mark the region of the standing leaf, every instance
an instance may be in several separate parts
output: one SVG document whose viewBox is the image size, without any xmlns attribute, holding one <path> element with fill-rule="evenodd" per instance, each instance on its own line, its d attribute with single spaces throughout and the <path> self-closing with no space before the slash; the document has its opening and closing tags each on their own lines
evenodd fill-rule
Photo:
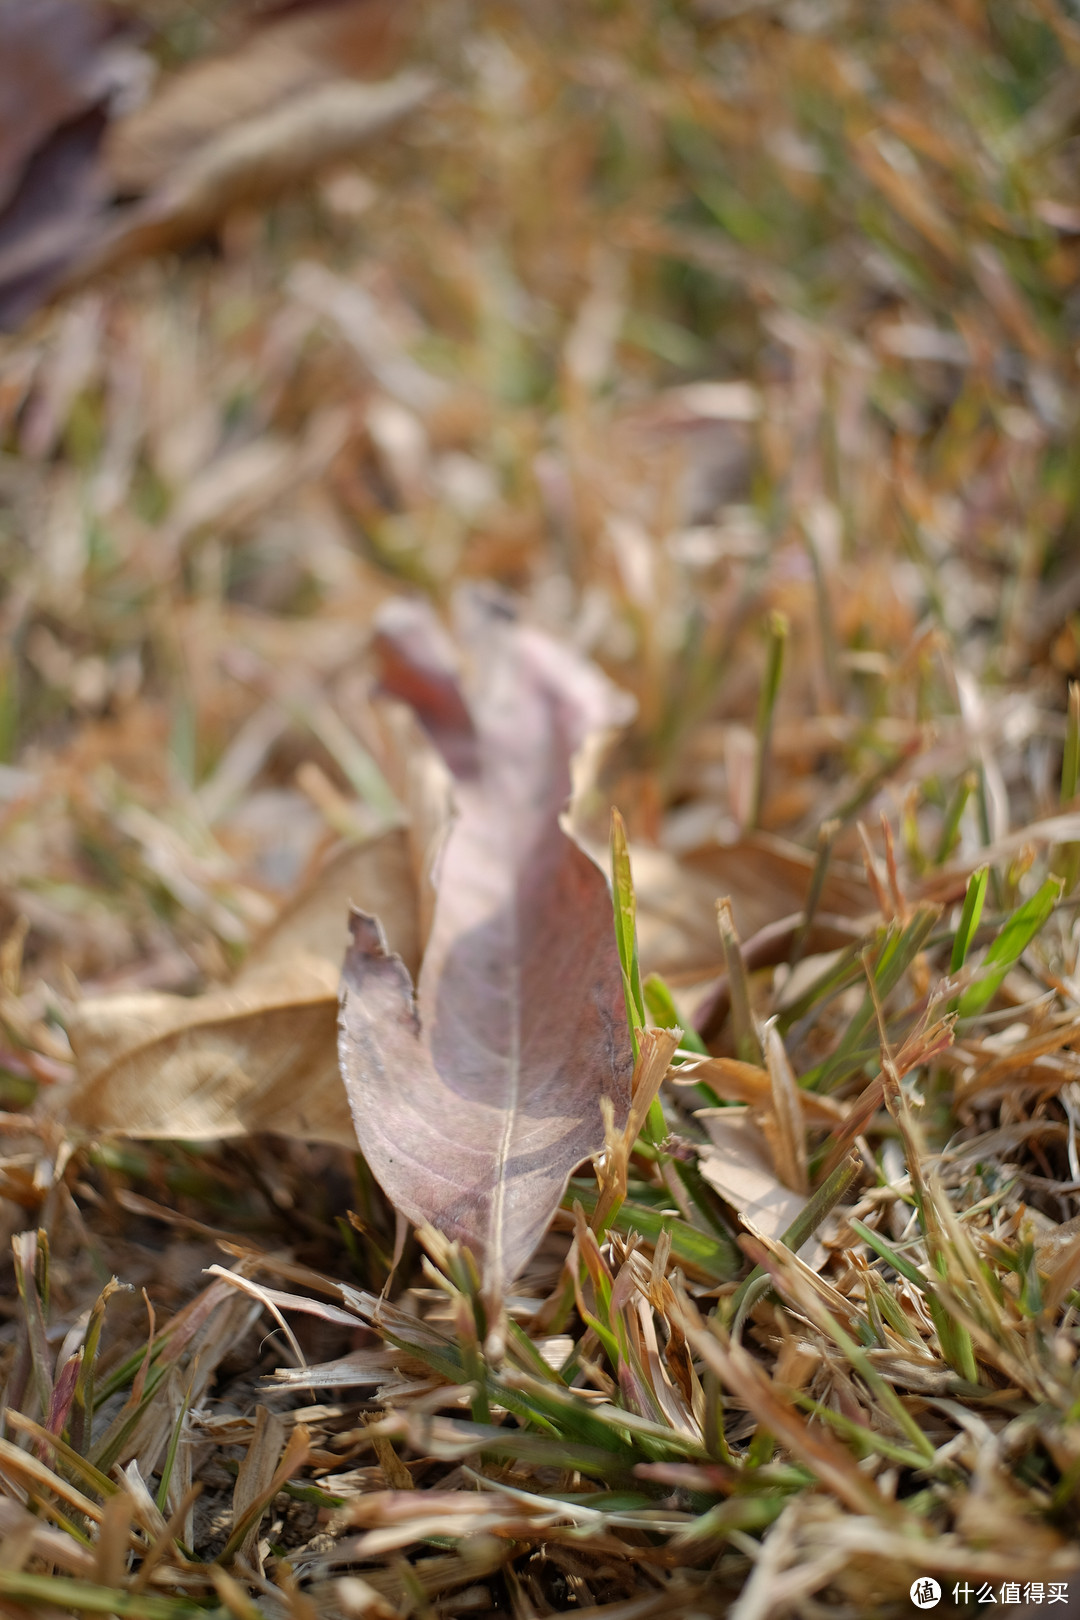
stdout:
<svg viewBox="0 0 1080 1620">
<path fill-rule="evenodd" d="M 603 1100 L 610 1099 L 617 1123 L 626 1120 L 633 1059 L 608 887 L 602 872 L 559 825 L 571 791 L 571 759 L 589 734 L 626 718 L 626 700 L 596 671 L 538 633 L 514 624 L 500 602 L 474 603 L 470 641 L 475 667 L 471 702 L 456 699 L 453 652 L 431 614 L 399 604 L 381 632 L 384 689 L 408 700 L 453 774 L 456 814 L 437 864 L 435 909 L 416 994 L 406 968 L 388 949 L 376 919 L 355 911 L 342 982 L 339 1055 L 360 1144 L 372 1170 L 398 1209 L 415 1222 L 429 1222 L 470 1247 L 481 1265 L 485 1296 L 496 1301 L 539 1244 L 574 1167 L 605 1144 Z"/>
</svg>

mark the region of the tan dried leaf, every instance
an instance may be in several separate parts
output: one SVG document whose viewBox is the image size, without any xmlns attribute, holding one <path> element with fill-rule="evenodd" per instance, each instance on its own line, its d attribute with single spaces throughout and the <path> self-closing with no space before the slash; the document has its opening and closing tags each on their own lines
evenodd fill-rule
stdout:
<svg viewBox="0 0 1080 1620">
<path fill-rule="evenodd" d="M 67 1105 L 71 1121 L 91 1131 L 129 1136 L 213 1139 L 261 1131 L 356 1146 L 337 1063 L 336 1028 L 338 970 L 347 939 L 346 921 L 349 899 L 377 909 L 400 955 L 414 965 L 418 956 L 415 892 L 404 833 L 395 831 L 374 842 L 339 852 L 324 865 L 312 883 L 287 906 L 232 985 L 193 998 L 149 993 L 100 997 L 75 1005 L 67 1024 L 80 1076 Z"/>
<path fill-rule="evenodd" d="M 128 209 L 74 269 L 71 280 L 79 280 L 129 258 L 156 253 L 198 237 L 215 226 L 232 208 L 257 206 L 324 169 L 343 160 L 417 108 L 433 92 L 433 80 L 427 75 L 412 72 L 372 85 L 341 79 L 322 84 L 225 130 L 176 167 L 146 198 Z"/>
<path fill-rule="evenodd" d="M 144 193 L 165 182 L 198 149 L 221 137 L 227 129 L 256 117 L 343 73 L 371 76 L 385 70 L 404 7 L 391 0 L 350 0 L 343 4 L 307 6 L 247 32 L 233 50 L 196 59 L 167 80 L 148 101 L 112 126 L 105 142 L 105 161 L 111 181 L 122 196 Z"/>
<path fill-rule="evenodd" d="M 700 1150 L 698 1163 L 702 1176 L 733 1208 L 738 1215 L 771 1238 L 779 1238 L 801 1212 L 807 1198 L 786 1185 L 774 1169 L 766 1137 L 741 1108 L 734 1107 L 717 1110 L 699 1110 L 695 1117 L 701 1119 L 710 1135 L 710 1144 Z M 800 1253 L 813 1270 L 820 1270 L 827 1253 L 816 1238 L 811 1238 Z"/>
</svg>

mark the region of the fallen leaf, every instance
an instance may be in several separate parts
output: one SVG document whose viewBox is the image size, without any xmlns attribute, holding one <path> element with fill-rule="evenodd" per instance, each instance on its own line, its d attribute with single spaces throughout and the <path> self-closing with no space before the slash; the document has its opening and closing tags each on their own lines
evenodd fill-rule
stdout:
<svg viewBox="0 0 1080 1620">
<path fill-rule="evenodd" d="M 184 244 L 205 235 L 235 208 L 255 206 L 348 157 L 410 112 L 432 93 L 431 77 L 413 72 L 371 82 L 392 61 L 407 8 L 387 0 L 331 0 L 277 18 L 248 31 L 230 51 L 173 74 L 145 104 L 117 113 L 145 88 L 150 63 L 125 40 L 110 12 L 73 0 L 6 0 L 0 11 L 0 324 L 11 329 L 44 300 L 122 261 Z"/>
<path fill-rule="evenodd" d="M 310 886 L 287 905 L 272 928 L 253 948 L 245 968 L 229 986 L 194 997 L 147 993 L 90 998 L 77 1004 L 69 1014 L 68 1029 L 79 1077 L 67 1104 L 71 1121 L 97 1133 L 149 1138 L 216 1139 L 259 1131 L 356 1146 L 337 1063 L 336 1046 L 337 985 L 350 898 L 378 910 L 402 959 L 415 964 L 418 955 L 415 895 L 405 835 L 397 830 L 371 843 L 345 849 L 325 863 Z"/>
<path fill-rule="evenodd" d="M 110 188 L 100 157 L 112 102 L 129 95 L 145 77 L 146 62 L 118 29 L 116 16 L 104 8 L 74 0 L 6 0 L 0 8 L 0 325 L 10 329 L 52 292 L 68 265 L 90 246 L 99 231 Z"/>
<path fill-rule="evenodd" d="M 723 958 L 716 923 L 716 900 L 729 898 L 744 947 L 763 951 L 771 966 L 787 957 L 802 918 L 797 915 L 806 898 L 815 865 L 815 853 L 773 835 L 751 831 L 729 844 L 709 841 L 680 852 L 635 843 L 631 850 L 638 909 L 639 949 L 644 973 L 655 972 L 680 984 L 715 976 Z M 863 875 L 838 861 L 831 862 L 819 901 L 819 922 L 828 917 L 839 926 L 846 943 L 844 920 L 858 918 L 873 910 L 873 900 Z M 825 936 L 831 943 L 838 930 L 816 928 L 815 941 Z M 790 926 L 771 937 L 767 933 L 788 918 Z M 718 1028 L 727 1010 L 726 999 L 716 1015 Z M 770 953 L 770 937 L 778 954 Z"/>
<path fill-rule="evenodd" d="M 0 207 L 10 202 L 30 157 L 58 130 L 101 100 L 108 87 L 106 47 L 115 23 L 103 9 L 73 0 L 6 0 L 0 11 Z"/>
<path fill-rule="evenodd" d="M 298 959 L 286 968 L 251 983 L 193 998 L 150 994 L 110 997 L 80 1005 L 69 1026 L 80 1079 L 68 1113 L 73 1122 L 93 1131 L 151 1138 L 215 1139 L 269 1130 L 312 1140 L 349 1141 L 346 1115 L 336 1104 L 336 1075 L 332 1066 L 334 969 L 319 959 Z"/>
<path fill-rule="evenodd" d="M 723 960 L 714 907 L 719 892 L 713 880 L 684 867 L 673 853 L 644 843 L 631 844 L 631 861 L 637 905 L 638 943 L 643 974 L 660 973 L 664 978 L 678 982 L 715 976 Z"/>
<path fill-rule="evenodd" d="M 703 1121 L 711 1142 L 700 1150 L 698 1164 L 702 1176 L 741 1216 L 769 1238 L 779 1239 L 805 1207 L 807 1197 L 786 1187 L 774 1170 L 766 1137 L 741 1107 L 731 1107 L 718 1110 L 697 1110 L 695 1117 Z M 803 1246 L 802 1257 L 811 1268 L 818 1271 L 825 1262 L 827 1252 L 816 1237 Z"/>
<path fill-rule="evenodd" d="M 798 910 L 805 903 L 817 855 L 777 835 L 749 831 L 730 844 L 704 844 L 681 857 L 685 870 L 709 878 L 717 895 L 730 896 L 740 937 L 744 941 L 770 924 Z M 818 900 L 821 912 L 840 917 L 857 918 L 873 910 L 873 900 L 863 874 L 834 858 L 829 864 Z"/>
<path fill-rule="evenodd" d="M 105 120 L 101 110 L 91 109 L 60 129 L 31 159 L 0 220 L 0 328 L 11 331 L 55 290 L 69 266 L 97 239 L 99 217 L 106 201 L 106 189 L 97 156 Z"/>
<path fill-rule="evenodd" d="M 227 129 L 258 116 L 342 74 L 368 78 L 386 70 L 406 7 L 393 0 L 333 0 L 265 20 L 245 29 L 231 49 L 194 60 L 166 80 L 154 97 L 112 126 L 105 141 L 104 161 L 115 190 L 122 195 L 144 195 L 162 184 L 197 151 L 220 137 Z"/>
<path fill-rule="evenodd" d="M 430 933 L 435 903 L 434 868 L 452 812 L 452 781 L 449 771 L 417 719 L 415 712 L 399 702 L 372 705 L 374 719 L 379 730 L 378 763 L 406 817 L 406 829 L 416 889 L 420 948 L 421 954 Z"/>
<path fill-rule="evenodd" d="M 590 733 L 626 719 L 625 701 L 600 673 L 542 635 L 509 620 L 500 603 L 475 599 L 468 639 L 475 663 L 468 702 L 453 694 L 453 659 L 430 615 L 398 606 L 383 630 L 384 685 L 408 698 L 453 773 L 457 815 L 437 862 L 435 911 L 417 989 L 373 916 L 355 910 L 342 985 L 340 1060 L 361 1148 L 394 1205 L 414 1222 L 428 1222 L 471 1247 L 482 1267 L 485 1293 L 497 1300 L 536 1249 L 576 1165 L 605 1145 L 604 1098 L 622 1121 L 629 1106 L 632 1059 L 609 891 L 603 873 L 559 825 L 571 793 L 571 760 Z"/>
<path fill-rule="evenodd" d="M 272 966 L 285 967 L 297 954 L 306 953 L 340 966 L 348 943 L 348 905 L 351 900 L 382 916 L 394 948 L 413 971 L 419 963 L 420 949 L 412 875 L 403 833 L 396 830 L 374 841 L 341 847 L 320 864 L 316 877 L 284 905 L 272 927 L 252 946 L 237 984 Z"/>
<path fill-rule="evenodd" d="M 127 259 L 159 252 L 199 238 L 234 208 L 260 205 L 327 166 L 342 161 L 418 107 L 433 91 L 433 79 L 412 71 L 372 85 L 337 78 L 232 126 L 177 166 L 150 194 L 124 211 L 103 233 L 100 240 L 73 269 L 71 281 L 79 281 Z"/>
</svg>

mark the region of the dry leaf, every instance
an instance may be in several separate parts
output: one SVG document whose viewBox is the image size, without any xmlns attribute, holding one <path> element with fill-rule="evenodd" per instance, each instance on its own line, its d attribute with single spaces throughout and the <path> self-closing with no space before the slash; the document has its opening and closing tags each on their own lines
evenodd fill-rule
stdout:
<svg viewBox="0 0 1080 1620">
<path fill-rule="evenodd" d="M 760 1066 L 729 1057 L 695 1056 L 687 1060 L 670 1078 L 674 1085 L 692 1085 L 703 1080 L 725 1102 L 746 1103 L 756 1112 L 768 1111 L 772 1101 L 772 1087 L 768 1071 Z M 833 1098 L 798 1088 L 796 1098 L 797 1105 L 805 1122 L 810 1125 L 823 1125 L 832 1128 L 845 1119 L 845 1108 Z"/>
<path fill-rule="evenodd" d="M 707 877 L 713 883 L 716 895 L 730 896 L 740 937 L 746 940 L 770 924 L 799 910 L 805 902 L 817 855 L 779 836 L 761 832 L 748 832 L 731 844 L 714 843 L 702 845 L 683 856 L 682 862 L 687 871 Z M 820 912 L 841 917 L 858 917 L 873 910 L 873 899 L 862 873 L 835 859 L 829 865 L 819 899 Z"/>
<path fill-rule="evenodd" d="M 722 960 L 715 908 L 718 891 L 714 881 L 686 868 L 672 852 L 638 842 L 631 844 L 631 858 L 637 907 L 638 940 L 642 974 L 657 972 L 667 979 L 677 982 L 714 976 Z"/>
<path fill-rule="evenodd" d="M 809 1197 L 809 1184 L 805 1127 L 800 1103 L 801 1093 L 781 1038 L 775 1026 L 775 1021 L 770 1020 L 764 1031 L 765 1058 L 771 1084 L 771 1105 L 762 1118 L 762 1127 L 769 1143 L 776 1171 L 787 1187 L 805 1197 Z"/>
<path fill-rule="evenodd" d="M 81 1078 L 68 1113 L 72 1121 L 91 1130 L 132 1136 L 212 1139 L 270 1130 L 314 1140 L 349 1141 L 346 1115 L 337 1102 L 338 1085 L 332 1059 L 334 966 L 317 958 L 299 958 L 288 967 L 246 984 L 193 998 L 150 994 L 110 997 L 84 1003 L 72 1016 L 69 1030 Z"/>
<path fill-rule="evenodd" d="M 101 100 L 109 81 L 107 42 L 115 23 L 103 9 L 70 0 L 6 0 L 0 12 L 0 207 L 8 203 L 30 158 L 54 133 Z"/>
<path fill-rule="evenodd" d="M 212 1139 L 263 1131 L 356 1146 L 336 1057 L 337 980 L 347 937 L 347 908 L 350 898 L 378 910 L 402 958 L 415 964 L 418 952 L 415 895 L 405 836 L 398 830 L 371 843 L 341 851 L 324 865 L 313 883 L 287 906 L 231 986 L 193 998 L 154 994 L 117 995 L 86 1000 L 73 1009 L 67 1024 L 80 1076 L 68 1105 L 71 1120 L 92 1131 L 130 1136 Z"/>
<path fill-rule="evenodd" d="M 384 918 L 394 948 L 412 970 L 419 964 L 420 953 L 411 868 L 402 831 L 395 831 L 368 843 L 341 847 L 320 864 L 316 877 L 287 902 L 266 934 L 253 945 L 237 983 L 242 984 L 256 972 L 274 966 L 285 968 L 298 954 L 307 953 L 339 966 L 348 944 L 348 902 L 354 901 Z"/>
<path fill-rule="evenodd" d="M 199 149 L 219 138 L 226 129 L 266 112 L 342 74 L 368 76 L 385 70 L 405 7 L 392 0 L 339 0 L 335 3 L 312 5 L 247 29 L 233 50 L 195 60 L 167 80 L 151 100 L 111 127 L 103 153 L 109 176 L 118 194 L 130 196 L 146 193 L 161 185 Z"/>
<path fill-rule="evenodd" d="M 99 216 L 105 204 L 105 188 L 97 155 L 105 117 L 98 109 L 91 109 L 62 128 L 31 159 L 0 221 L 0 328 L 11 331 L 56 288 L 70 264 L 96 240 Z"/>
<path fill-rule="evenodd" d="M 420 948 L 422 952 L 430 931 L 435 902 L 434 867 L 452 811 L 451 774 L 420 725 L 414 712 L 401 703 L 381 703 L 372 706 L 378 730 L 378 763 L 407 820 L 406 830 L 416 888 Z"/>
<path fill-rule="evenodd" d="M 253 1436 L 239 1467 L 232 1502 L 234 1526 L 239 1526 L 250 1513 L 251 1519 L 239 1548 L 240 1555 L 250 1563 L 256 1561 L 260 1519 L 251 1512 L 260 1500 L 264 1499 L 286 1444 L 287 1432 L 285 1422 L 263 1405 L 257 1405 L 255 1411 L 255 1427 Z M 261 1571 L 261 1559 L 255 1564 Z"/>
<path fill-rule="evenodd" d="M 625 718 L 625 703 L 601 674 L 540 634 L 509 621 L 501 603 L 475 600 L 470 638 L 476 669 L 468 706 L 455 685 L 452 659 L 430 617 L 398 604 L 383 633 L 385 685 L 409 699 L 454 775 L 457 814 L 438 862 L 435 912 L 416 994 L 405 964 L 391 954 L 376 919 L 355 911 L 342 988 L 341 1061 L 361 1148 L 395 1206 L 415 1222 L 429 1222 L 470 1246 L 483 1266 L 485 1291 L 496 1299 L 520 1270 L 543 1235 L 574 1167 L 605 1144 L 602 1099 L 609 1098 L 620 1121 L 628 1109 L 632 1059 L 608 887 L 602 872 L 562 830 L 559 819 L 571 792 L 571 760 L 589 733 Z"/>
<path fill-rule="evenodd" d="M 710 1138 L 710 1145 L 700 1150 L 698 1163 L 702 1177 L 742 1216 L 768 1237 L 779 1239 L 805 1207 L 807 1197 L 788 1188 L 774 1171 L 765 1134 L 749 1119 L 746 1109 L 731 1107 L 718 1110 L 697 1110 L 695 1117 L 703 1122 Z M 817 1239 L 812 1237 L 799 1253 L 813 1270 L 819 1270 L 826 1258 L 826 1251 Z"/>
<path fill-rule="evenodd" d="M 61 287 L 72 287 L 115 263 L 194 240 L 215 227 L 233 208 L 258 204 L 351 155 L 419 105 L 433 89 L 430 77 L 415 72 L 364 84 L 352 76 L 386 70 L 407 8 L 390 0 L 333 0 L 278 19 L 248 34 L 231 53 L 194 64 L 174 77 L 146 104 L 115 120 L 112 104 L 144 88 L 148 61 L 124 43 L 109 12 L 66 0 L 8 0 L 0 11 L 0 322 L 12 327 Z"/>
<path fill-rule="evenodd" d="M 322 168 L 341 161 L 418 107 L 432 93 L 433 81 L 425 74 L 407 73 L 381 83 L 363 84 L 337 78 L 226 130 L 177 167 L 159 187 L 126 212 L 77 266 L 71 280 L 81 280 L 125 259 L 163 251 L 201 236 L 237 206 L 255 206 L 302 182 Z"/>
<path fill-rule="evenodd" d="M 103 7 L 72 0 L 5 0 L 0 9 L 0 324 L 12 328 L 52 290 L 68 263 L 95 239 L 109 187 L 100 158 L 110 103 L 118 93 L 127 95 L 144 76 L 145 62 L 118 30 L 116 17 Z"/>
</svg>

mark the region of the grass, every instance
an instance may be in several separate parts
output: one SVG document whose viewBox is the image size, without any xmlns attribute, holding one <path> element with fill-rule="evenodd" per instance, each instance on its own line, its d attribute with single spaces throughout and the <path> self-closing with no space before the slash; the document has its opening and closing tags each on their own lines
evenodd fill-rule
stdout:
<svg viewBox="0 0 1080 1620">
<path fill-rule="evenodd" d="M 1064 4 L 783 5 L 589 4 L 539 11 L 490 3 L 418 9 L 412 51 L 440 74 L 437 98 L 378 150 L 183 257 L 137 264 L 41 313 L 0 346 L 0 605 L 7 633 L 0 656 L 0 1217 L 11 1256 L 0 1337 L 6 1415 L 0 1445 L 0 1607 L 14 1615 L 421 1617 L 463 1614 L 908 1615 L 910 1581 L 1080 1583 L 1077 880 L 1076 299 L 1080 220 L 1072 123 L 1080 33 Z M 369 837 L 393 817 L 399 787 L 363 674 L 366 627 L 385 596 L 419 587 L 441 606 L 476 577 L 516 591 L 534 620 L 585 649 L 638 699 L 638 719 L 606 758 L 589 831 L 602 843 L 613 803 L 618 934 L 638 1055 L 633 1131 L 578 1175 L 512 1302 L 501 1349 L 469 1259 L 435 1233 L 403 1234 L 365 1165 L 342 1146 L 280 1138 L 126 1140 L 68 1126 L 72 994 L 196 992 L 223 982 L 336 837 Z M 439 385 L 398 395 L 305 295 L 296 267 L 314 261 L 373 299 L 388 354 Z M 750 1124 L 760 1135 L 764 1192 L 806 1175 L 794 1225 L 741 1224 L 713 1143 Z M 218 26 L 166 5 L 153 13 L 170 64 Z M 290 474 L 245 484 L 240 454 Z M 791 917 L 779 960 L 762 932 Z"/>
</svg>

